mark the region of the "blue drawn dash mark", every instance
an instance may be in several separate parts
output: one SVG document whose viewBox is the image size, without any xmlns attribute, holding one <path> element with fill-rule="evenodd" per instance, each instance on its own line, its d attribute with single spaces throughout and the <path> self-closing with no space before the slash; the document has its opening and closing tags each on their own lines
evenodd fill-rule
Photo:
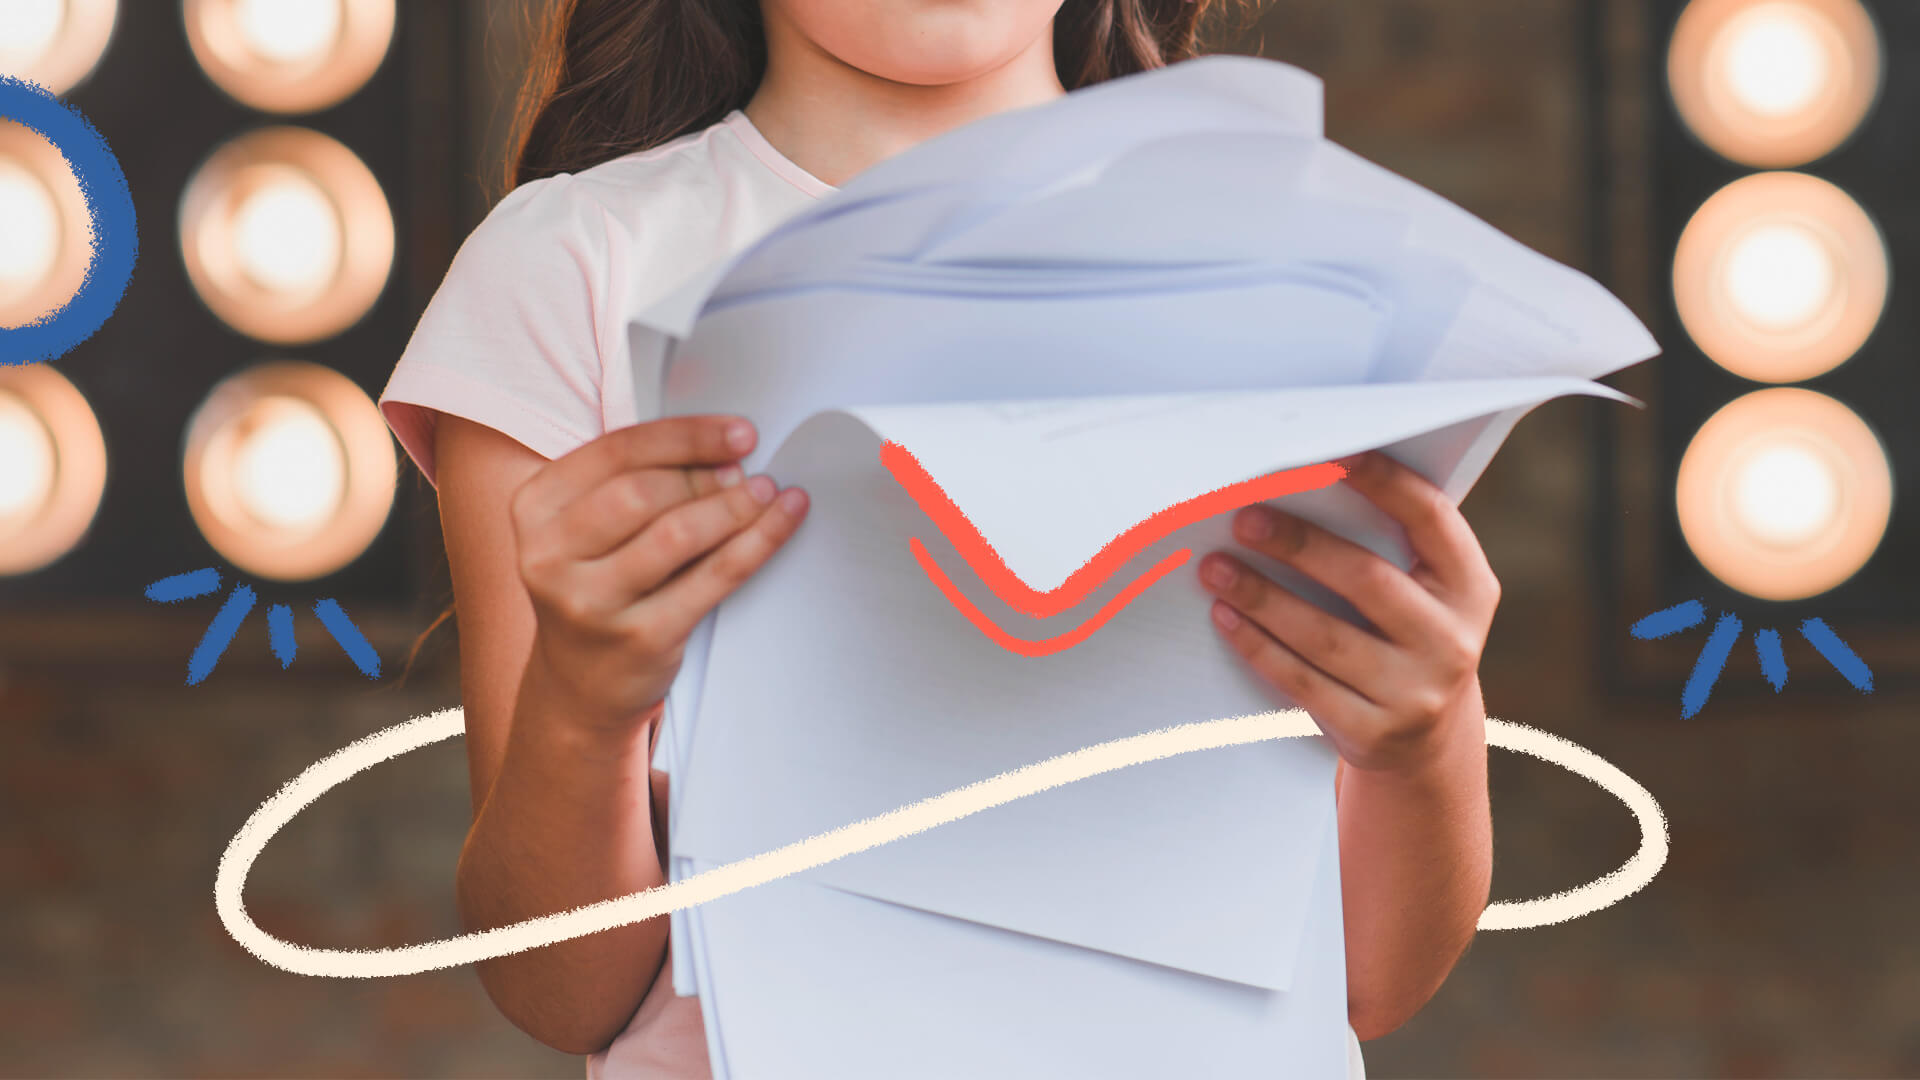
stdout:
<svg viewBox="0 0 1920 1080">
<path fill-rule="evenodd" d="M 212 621 L 191 657 L 189 663 L 188 685 L 196 685 L 207 677 L 235 636 L 242 622 L 255 604 L 255 594 L 250 587 L 243 585 L 237 587 Z"/>
<path fill-rule="evenodd" d="M 289 666 L 295 657 L 296 651 L 296 642 L 291 608 L 284 604 L 275 604 L 268 611 L 268 621 L 271 646 L 274 654 L 281 662 L 283 670 Z"/>
<path fill-rule="evenodd" d="M 1873 692 L 1871 671 L 1861 658 L 1820 618 L 1812 617 L 1801 622 L 1800 632 L 1855 688 L 1868 693 Z"/>
<path fill-rule="evenodd" d="M 174 575 L 155 582 L 147 587 L 145 594 L 148 599 L 164 603 L 173 603 L 181 600 L 205 596 L 218 591 L 221 584 L 220 576 L 216 568 L 206 568 L 201 570 Z"/>
<path fill-rule="evenodd" d="M 1777 694 L 1786 684 L 1788 671 L 1777 630 L 1768 628 L 1757 631 L 1755 635 L 1755 647 L 1763 674 Z"/>
<path fill-rule="evenodd" d="M 1648 615 L 1636 622 L 1630 629 L 1631 636 L 1642 640 L 1657 639 L 1697 625 L 1704 620 L 1704 607 L 1699 599 L 1687 601 Z"/>
<path fill-rule="evenodd" d="M 1683 692 L 1683 719 L 1695 715 L 1703 707 L 1726 663 L 1741 630 L 1741 622 L 1732 612 L 1722 614 L 1701 651 Z"/>
<path fill-rule="evenodd" d="M 380 670 L 380 662 L 376 652 L 336 601 L 330 597 L 316 603 L 314 611 L 328 630 L 363 674 L 370 678 L 378 679 Z"/>
</svg>

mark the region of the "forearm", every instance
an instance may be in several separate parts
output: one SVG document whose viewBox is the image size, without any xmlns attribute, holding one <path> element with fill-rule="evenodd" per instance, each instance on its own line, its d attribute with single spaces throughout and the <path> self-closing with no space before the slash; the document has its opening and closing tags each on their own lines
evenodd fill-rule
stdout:
<svg viewBox="0 0 1920 1080">
<path fill-rule="evenodd" d="M 538 663 L 529 664 L 502 767 L 469 834 L 459 862 L 457 892 L 462 918 L 470 930 L 490 929 L 651 888 L 662 883 L 661 863 L 649 825 L 650 777 L 645 727 L 637 726 L 631 736 L 602 734 L 570 721 L 567 701 L 542 679 Z M 585 1054 L 606 1046 L 632 1016 L 658 970 L 666 945 L 667 919 L 660 918 L 478 963 L 479 977 L 502 1012 L 524 1031 L 559 1050 Z"/>
<path fill-rule="evenodd" d="M 1361 1039 L 1379 1038 L 1404 1024 L 1434 995 L 1471 940 L 1490 893 L 1492 842 L 1483 703 L 1477 683 L 1448 732 L 1448 743 L 1428 766 L 1407 773 L 1375 772 L 1343 767 L 1338 796 L 1339 829 L 1350 1021 Z"/>
</svg>

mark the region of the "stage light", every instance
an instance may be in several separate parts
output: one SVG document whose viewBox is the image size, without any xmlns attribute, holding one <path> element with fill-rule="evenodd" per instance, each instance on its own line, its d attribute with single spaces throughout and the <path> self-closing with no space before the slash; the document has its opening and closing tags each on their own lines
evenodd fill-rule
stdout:
<svg viewBox="0 0 1920 1080">
<path fill-rule="evenodd" d="M 312 61 L 323 56 L 337 44 L 343 20 L 341 0 L 237 0 L 235 20 L 243 41 L 255 55 L 274 62 L 289 65 Z"/>
<path fill-rule="evenodd" d="M 1798 547 L 1813 539 L 1831 525 L 1839 505 L 1836 480 L 1828 462 L 1806 446 L 1784 440 L 1752 454 L 1736 472 L 1732 494 L 1735 519 L 1755 538 L 1774 547 Z"/>
<path fill-rule="evenodd" d="M 236 441 L 233 472 L 237 502 L 251 517 L 273 529 L 295 530 L 313 528 L 336 512 L 345 488 L 346 460 L 333 428 L 313 406 L 291 397 L 266 397 L 251 410 Z"/>
<path fill-rule="evenodd" d="M 324 109 L 352 95 L 369 80 L 382 63 L 392 41 L 395 18 L 395 0 L 185 0 L 185 14 L 188 36 L 194 55 L 213 82 L 241 103 L 272 113 L 301 113 Z"/>
<path fill-rule="evenodd" d="M 1668 54 L 1668 84 L 1682 119 L 1701 141 L 1732 161 L 1765 169 L 1796 166 L 1827 154 L 1847 139 L 1870 112 L 1880 91 L 1883 63 L 1879 32 L 1859 0 L 1693 0 L 1679 16 Z"/>
<path fill-rule="evenodd" d="M 9 391 L 0 391 L 0 461 L 7 461 L 7 468 L 0 471 L 0 535 L 10 534 L 22 523 L 39 514 L 52 490 L 56 472 L 55 450 L 51 434 L 35 412 L 17 395 Z"/>
<path fill-rule="evenodd" d="M 358 157 L 340 143 L 311 130 L 277 126 L 234 139 L 214 153 L 189 182 L 179 210 L 182 253 L 194 287 L 211 310 L 239 332 L 275 344 L 307 343 L 333 336 L 360 320 L 379 298 L 391 270 L 395 241 L 392 214 L 379 183 Z"/>
<path fill-rule="evenodd" d="M 0 33 L 0 58 L 4 58 L 9 72 L 36 61 L 47 53 L 60 35 L 66 19 L 66 0 L 13 0 L 7 11 L 8 19 Z"/>
<path fill-rule="evenodd" d="M 1752 228 L 1727 247 L 1725 285 L 1729 302 L 1744 320 L 1768 331 L 1782 332 L 1805 326 L 1829 306 L 1838 285 L 1838 269 L 1827 246 L 1817 234 L 1802 224 L 1769 224 Z"/>
<path fill-rule="evenodd" d="M 224 557 L 251 574 L 288 582 L 325 576 L 353 561 L 371 544 L 387 520 L 395 493 L 398 466 L 391 438 L 372 400 L 346 376 L 320 365 L 281 361 L 258 365 L 220 382 L 195 413 L 189 425 L 183 467 L 189 509 L 205 537 Z"/>
<path fill-rule="evenodd" d="M 0 239 L 0 326 L 10 327 L 24 325 L 65 304 L 84 282 L 91 251 L 92 230 L 83 191 L 60 152 L 40 134 L 12 121 L 0 121 Z"/>
<path fill-rule="evenodd" d="M 1798 388 L 1776 388 L 1748 393 L 1717 411 L 1696 434 L 1680 461 L 1675 500 L 1683 535 L 1703 566 L 1727 585 L 1758 598 L 1785 602 L 1815 596 L 1839 586 L 1859 570 L 1875 552 L 1889 523 L 1893 485 L 1890 462 L 1878 438 L 1851 409 L 1827 396 Z"/>
<path fill-rule="evenodd" d="M 234 213 L 233 235 L 234 251 L 242 271 L 260 287 L 289 296 L 309 296 L 324 288 L 338 272 L 344 245 L 340 218 L 325 192 L 303 174 L 293 169 L 281 169 L 241 199 Z"/>
<path fill-rule="evenodd" d="M 1858 203 L 1829 182 L 1798 173 L 1767 173 L 1746 177 L 1723 188 L 1693 215 L 1677 243 L 1673 274 L 1676 309 L 1689 335 L 1707 356 L 1736 375 L 1762 382 L 1797 382 L 1825 373 L 1852 357 L 1870 337 L 1885 311 L 1890 275 L 1887 248 L 1878 228 Z"/>
<path fill-rule="evenodd" d="M 51 272 L 57 259 L 61 225 L 59 209 L 46 185 L 34 175 L 13 161 L 0 158 L 0 236 L 7 237 L 7 243 L 0 247 L 0 297 L 11 298 L 40 284 Z"/>
<path fill-rule="evenodd" d="M 0 471 L 0 575 L 22 575 L 52 563 L 72 549 L 86 533 L 98 510 L 105 482 L 106 452 L 99 422 L 81 394 L 67 379 L 45 364 L 0 366 L 0 461 L 6 464 Z"/>
<path fill-rule="evenodd" d="M 0 73 L 42 85 L 56 95 L 65 93 L 92 73 L 110 41 L 117 14 L 117 0 L 7 0 L 0 8 Z"/>
</svg>

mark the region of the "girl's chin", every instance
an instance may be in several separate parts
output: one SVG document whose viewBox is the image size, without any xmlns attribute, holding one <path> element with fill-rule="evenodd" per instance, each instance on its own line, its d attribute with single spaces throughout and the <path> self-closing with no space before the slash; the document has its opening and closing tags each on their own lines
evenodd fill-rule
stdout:
<svg viewBox="0 0 1920 1080">
<path fill-rule="evenodd" d="M 1003 68 L 1019 55 L 1019 50 L 968 49 L 961 43 L 953 43 L 950 48 L 920 44 L 896 57 L 883 54 L 867 56 L 841 56 L 842 60 L 873 76 L 900 84 L 930 87 L 956 85 L 979 79 Z"/>
<path fill-rule="evenodd" d="M 1032 11 L 972 11 L 969 5 L 934 5 L 931 11 L 906 10 L 865 21 L 848 17 L 862 6 L 854 3 L 828 13 L 805 7 L 793 13 L 800 31 L 844 63 L 887 81 L 918 86 L 938 86 L 964 83 L 1000 70 L 1034 48 L 1052 46 L 1046 30 L 1056 4 L 1019 0 Z"/>
</svg>

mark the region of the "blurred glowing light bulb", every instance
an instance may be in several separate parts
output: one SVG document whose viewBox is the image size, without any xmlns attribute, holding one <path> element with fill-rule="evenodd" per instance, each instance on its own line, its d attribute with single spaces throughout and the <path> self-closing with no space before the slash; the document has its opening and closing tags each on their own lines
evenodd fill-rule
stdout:
<svg viewBox="0 0 1920 1080">
<path fill-rule="evenodd" d="M 264 288 L 286 294 L 305 294 L 325 287 L 339 271 L 345 242 L 340 216 L 326 193 L 310 180 L 290 174 L 272 180 L 246 196 L 234 214 L 234 246 L 244 273 Z"/>
<path fill-rule="evenodd" d="M 61 213 L 52 193 L 32 172 L 0 157 L 0 239 L 0 298 L 19 294 L 40 284 L 53 270 L 60 254 Z"/>
<path fill-rule="evenodd" d="M 343 15 L 341 0 L 239 0 L 236 6 L 236 24 L 248 48 L 262 59 L 281 64 L 296 64 L 320 58 L 333 50 L 342 30 Z"/>
<path fill-rule="evenodd" d="M 32 518 L 45 505 L 55 485 L 56 455 L 51 435 L 34 411 L 12 393 L 0 391 L 0 463 L 0 524 L 16 518 Z"/>
<path fill-rule="evenodd" d="M 1793 549 L 1827 532 L 1840 508 L 1839 486 L 1830 461 L 1797 442 L 1781 440 L 1756 452 L 1736 470 L 1732 494 L 1735 517 L 1754 538 L 1775 547 Z"/>
<path fill-rule="evenodd" d="M 1799 224 L 1773 223 L 1754 228 L 1729 247 L 1724 282 L 1729 300 L 1744 319 L 1765 331 L 1788 331 L 1806 325 L 1828 308 L 1838 284 L 1839 272 L 1828 246 L 1811 230 Z"/>
<path fill-rule="evenodd" d="M 328 522 L 338 507 L 346 487 L 346 460 L 336 432 L 316 408 L 293 397 L 264 398 L 254 411 L 255 426 L 238 441 L 232 465 L 235 494 L 248 513 L 270 527 L 287 530 L 307 530 Z"/>
<path fill-rule="evenodd" d="M 1757 5 L 1729 22 L 1725 30 L 1726 68 L 1729 89 L 1744 107 L 1759 115 L 1771 117 L 1789 116 L 1810 107 L 1833 77 L 1828 53 L 1808 12 L 1797 4 L 1777 2 Z"/>
<path fill-rule="evenodd" d="M 0 0 L 0 44 L 0 73 L 14 74 L 30 68 L 44 56 L 66 26 L 67 0 Z"/>
<path fill-rule="evenodd" d="M 1681 458 L 1675 481 L 1675 507 L 1684 539 L 1703 568 L 1728 585 L 1751 596 L 1778 601 L 1803 599 L 1832 590 L 1855 575 L 1872 557 L 1887 534 L 1893 500 L 1892 466 L 1885 444 L 1855 411 L 1832 397 L 1792 386 L 1750 391 L 1722 407 L 1695 432 Z"/>
<path fill-rule="evenodd" d="M 1794 167 L 1827 155 L 1852 136 L 1880 98 L 1887 52 L 1877 25 L 1864 0 L 1685 0 L 1670 41 L 1666 63 L 1668 88 L 1686 125 L 1707 145 L 1736 164 L 1773 169 Z"/>
</svg>

